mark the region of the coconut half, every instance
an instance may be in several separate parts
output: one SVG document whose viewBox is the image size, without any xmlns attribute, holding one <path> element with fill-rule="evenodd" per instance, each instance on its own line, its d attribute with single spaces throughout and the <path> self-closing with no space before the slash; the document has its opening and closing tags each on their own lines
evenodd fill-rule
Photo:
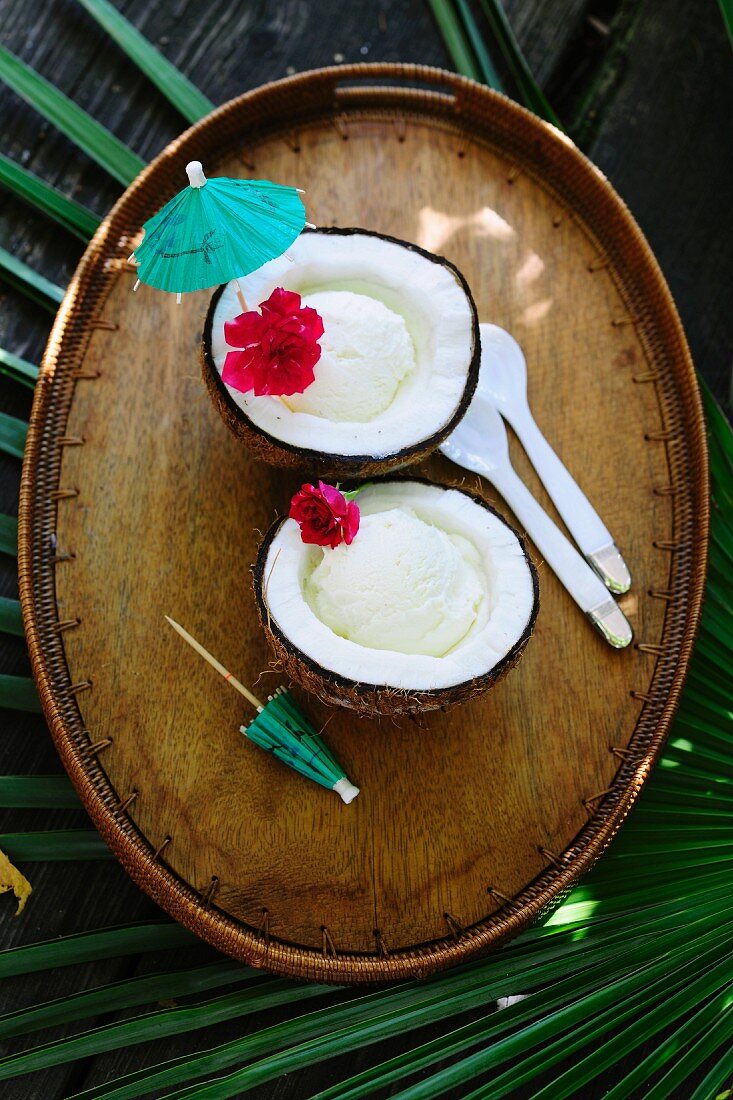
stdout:
<svg viewBox="0 0 733 1100">
<path fill-rule="evenodd" d="M 233 282 L 216 290 L 206 317 L 201 354 L 203 375 L 212 398 L 226 424 L 264 460 L 278 466 L 306 469 L 323 477 L 371 476 L 426 457 L 453 430 L 470 403 L 478 379 L 480 340 L 476 309 L 466 281 L 453 264 L 412 244 L 366 230 L 341 228 L 305 231 L 283 256 L 240 281 L 250 308 L 255 310 L 279 285 L 302 294 L 303 304 L 314 306 L 324 319 L 321 358 L 315 368 L 315 381 L 301 394 L 281 398 L 241 393 L 223 383 L 221 375 L 229 348 L 224 337 L 224 324 L 242 312 Z"/>
<path fill-rule="evenodd" d="M 356 499 L 361 512 L 361 526 L 351 545 L 330 549 L 303 543 L 298 523 L 291 519 L 277 520 L 264 538 L 254 569 L 254 588 L 259 615 L 268 640 L 288 676 L 322 699 L 374 716 L 430 710 L 465 700 L 488 689 L 515 664 L 531 635 L 538 610 L 538 577 L 522 539 L 494 509 L 477 496 L 425 480 L 384 480 L 362 488 Z"/>
</svg>

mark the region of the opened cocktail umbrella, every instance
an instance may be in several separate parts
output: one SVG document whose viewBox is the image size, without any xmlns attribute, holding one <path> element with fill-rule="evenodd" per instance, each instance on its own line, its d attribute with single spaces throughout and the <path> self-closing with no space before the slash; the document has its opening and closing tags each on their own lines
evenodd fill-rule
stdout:
<svg viewBox="0 0 733 1100">
<path fill-rule="evenodd" d="M 244 180 L 226 177 L 206 179 L 200 163 L 195 161 L 186 166 L 189 184 L 143 225 L 144 237 L 131 258 L 137 265 L 138 282 L 178 294 L 201 290 L 245 276 L 284 253 L 307 224 L 299 189 L 276 184 L 266 180 Z"/>
<path fill-rule="evenodd" d="M 169 617 L 165 616 L 168 622 L 185 640 L 198 653 L 256 708 L 257 714 L 247 726 L 240 727 L 242 733 L 257 745 L 269 752 L 300 774 L 326 788 L 333 790 L 348 804 L 358 795 L 359 789 L 351 783 L 312 725 L 284 688 L 280 687 L 264 704 L 229 672 L 182 627 Z"/>
</svg>

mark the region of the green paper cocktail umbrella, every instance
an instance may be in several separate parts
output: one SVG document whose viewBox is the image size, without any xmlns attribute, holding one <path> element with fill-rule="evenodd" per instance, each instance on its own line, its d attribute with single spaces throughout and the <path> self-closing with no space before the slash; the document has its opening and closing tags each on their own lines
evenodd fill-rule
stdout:
<svg viewBox="0 0 733 1100">
<path fill-rule="evenodd" d="M 240 727 L 242 733 L 249 739 L 303 776 L 328 789 L 333 790 L 348 804 L 359 794 L 359 789 L 352 784 L 317 732 L 284 688 L 280 687 L 264 704 L 238 680 L 182 627 L 168 616 L 167 621 L 192 648 L 198 653 L 256 708 L 257 714 L 248 725 Z"/>
<path fill-rule="evenodd" d="M 299 189 L 276 184 L 266 180 L 244 180 L 226 177 L 206 179 L 199 161 L 187 164 L 189 184 L 143 225 L 144 238 L 131 257 L 137 265 L 138 281 L 164 291 L 176 293 L 179 301 L 182 293 L 201 290 L 245 276 L 286 252 L 307 224 Z"/>
</svg>

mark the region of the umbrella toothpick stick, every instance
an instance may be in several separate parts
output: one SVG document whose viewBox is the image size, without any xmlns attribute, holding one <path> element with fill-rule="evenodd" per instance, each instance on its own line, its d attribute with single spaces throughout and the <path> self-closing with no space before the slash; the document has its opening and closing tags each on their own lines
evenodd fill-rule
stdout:
<svg viewBox="0 0 733 1100">
<path fill-rule="evenodd" d="M 249 308 L 246 300 L 243 293 L 239 280 L 235 279 L 236 292 L 237 296 L 239 302 L 243 312 L 248 312 Z"/>
<path fill-rule="evenodd" d="M 238 680 L 179 624 L 166 615 L 166 620 L 187 643 L 233 686 L 257 710 L 257 714 L 248 726 L 242 726 L 241 731 L 247 738 L 282 761 L 300 774 L 326 788 L 335 791 L 347 805 L 359 794 L 359 789 L 352 784 L 319 735 L 283 688 L 279 688 L 264 704 Z"/>
<path fill-rule="evenodd" d="M 264 704 L 237 679 L 178 623 L 166 615 L 165 618 L 177 633 L 226 680 L 256 708 L 258 712 L 264 710 Z"/>
</svg>

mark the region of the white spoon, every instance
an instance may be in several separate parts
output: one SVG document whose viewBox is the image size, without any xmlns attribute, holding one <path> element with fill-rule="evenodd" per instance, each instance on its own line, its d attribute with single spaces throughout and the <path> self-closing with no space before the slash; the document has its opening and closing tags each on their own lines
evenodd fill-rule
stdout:
<svg viewBox="0 0 733 1100">
<path fill-rule="evenodd" d="M 574 600 L 609 644 L 618 649 L 628 646 L 634 636 L 630 624 L 595 572 L 591 569 L 521 481 L 510 463 L 506 430 L 500 415 L 481 392 L 477 391 L 466 414 L 453 432 L 440 447 L 441 452 L 458 465 L 484 477 L 494 486 L 509 505 L 547 563 L 551 567 Z"/>
<path fill-rule="evenodd" d="M 631 584 L 630 572 L 610 533 L 569 472 L 549 445 L 533 418 L 527 399 L 527 373 L 525 359 L 520 345 L 507 331 L 493 324 L 480 324 L 482 359 L 478 386 L 481 392 L 512 426 L 555 505 L 585 558 L 611 592 L 622 593 L 627 592 Z"/>
</svg>

